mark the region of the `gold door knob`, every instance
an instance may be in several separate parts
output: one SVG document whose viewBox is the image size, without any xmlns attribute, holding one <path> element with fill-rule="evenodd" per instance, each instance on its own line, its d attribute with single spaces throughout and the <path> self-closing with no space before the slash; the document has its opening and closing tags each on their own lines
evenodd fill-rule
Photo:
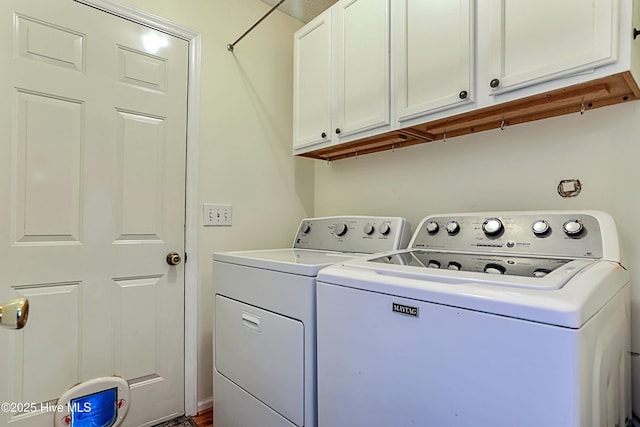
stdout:
<svg viewBox="0 0 640 427">
<path fill-rule="evenodd" d="M 167 264 L 174 266 L 180 264 L 181 262 L 181 257 L 178 253 L 174 252 L 171 252 L 167 254 L 166 259 Z"/>
<path fill-rule="evenodd" d="M 6 302 L 0 305 L 0 325 L 7 328 L 14 329 L 21 329 L 26 325 L 28 317 L 29 305 L 27 298 L 18 298 Z"/>
</svg>

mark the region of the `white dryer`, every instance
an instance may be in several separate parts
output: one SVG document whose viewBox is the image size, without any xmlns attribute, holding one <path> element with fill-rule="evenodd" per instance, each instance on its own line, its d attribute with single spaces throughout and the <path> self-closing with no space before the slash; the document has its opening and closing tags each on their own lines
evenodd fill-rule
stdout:
<svg viewBox="0 0 640 427">
<path fill-rule="evenodd" d="M 613 219 L 605 213 L 590 211 L 571 212 L 549 211 L 433 215 L 422 220 L 407 249 L 369 256 L 324 269 L 319 273 L 317 287 L 318 397 L 319 427 L 455 426 L 460 427 L 622 427 L 631 423 L 630 358 L 630 305 L 629 274 L 619 263 L 618 237 Z"/>
<path fill-rule="evenodd" d="M 213 359 L 214 426 L 219 427 L 315 427 L 317 423 L 316 384 L 316 359 L 315 290 L 317 273 L 324 267 L 362 255 L 406 247 L 411 236 L 409 224 L 402 218 L 351 216 L 304 219 L 301 223 L 291 248 L 251 251 L 217 253 L 213 255 L 214 318 Z"/>
</svg>

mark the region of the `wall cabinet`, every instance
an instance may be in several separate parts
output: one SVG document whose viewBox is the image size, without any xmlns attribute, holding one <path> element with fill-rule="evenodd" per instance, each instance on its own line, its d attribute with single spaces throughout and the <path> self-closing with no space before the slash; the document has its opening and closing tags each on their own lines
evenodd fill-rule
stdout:
<svg viewBox="0 0 640 427">
<path fill-rule="evenodd" d="M 615 62 L 618 54 L 618 0 L 546 0 L 524 1 L 491 0 L 487 5 L 488 15 L 488 22 L 483 33 L 478 36 L 488 36 L 488 57 L 489 78 L 479 83 L 487 88 L 492 95 L 503 93 L 555 79 L 586 72 L 592 72 L 595 68 Z"/>
<path fill-rule="evenodd" d="M 330 123 L 334 134 L 327 133 L 324 147 L 301 145 L 294 135 L 294 153 L 314 158 L 332 160 L 482 131 L 628 101 L 640 99 L 640 37 L 634 29 L 640 28 L 640 0 L 436 0 L 393 0 L 392 10 L 388 11 L 389 2 L 380 0 L 342 0 L 332 7 L 331 55 L 332 59 Z M 294 89 L 300 95 L 300 75 L 296 72 Z M 298 102 L 295 123 L 301 122 L 303 109 L 298 109 Z M 393 64 L 391 78 L 384 70 L 388 63 Z"/>
<path fill-rule="evenodd" d="M 331 123 L 331 8 L 310 22 L 294 34 L 294 93 L 293 108 L 294 116 L 293 127 L 294 131 L 293 144 L 294 151 L 298 149 L 313 149 L 326 144 L 330 141 Z"/>
<path fill-rule="evenodd" d="M 474 0 L 434 0 L 426 1 L 404 0 L 394 0 L 392 12 L 393 34 L 395 53 L 394 57 L 395 69 L 395 110 L 396 120 L 399 127 L 432 113 L 453 108 L 472 103 L 476 96 L 474 88 L 475 66 L 475 43 L 474 39 L 475 17 Z"/>
<path fill-rule="evenodd" d="M 391 126 L 390 107 L 390 0 L 342 0 L 294 34 L 294 153 L 349 141 L 389 130 Z"/>
</svg>

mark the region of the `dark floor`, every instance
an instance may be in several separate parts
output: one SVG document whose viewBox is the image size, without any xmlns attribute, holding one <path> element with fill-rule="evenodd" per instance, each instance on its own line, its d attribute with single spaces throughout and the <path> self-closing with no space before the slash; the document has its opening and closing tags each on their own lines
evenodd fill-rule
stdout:
<svg viewBox="0 0 640 427">
<path fill-rule="evenodd" d="M 153 427 L 196 427 L 195 423 L 190 417 L 182 416 L 159 424 Z"/>
</svg>

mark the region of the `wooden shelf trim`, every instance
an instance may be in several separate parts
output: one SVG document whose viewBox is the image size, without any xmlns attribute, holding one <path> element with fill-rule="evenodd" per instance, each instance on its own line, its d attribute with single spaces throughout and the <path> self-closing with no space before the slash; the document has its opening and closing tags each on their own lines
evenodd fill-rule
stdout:
<svg viewBox="0 0 640 427">
<path fill-rule="evenodd" d="M 557 90 L 454 116 L 384 133 L 380 135 L 346 143 L 325 147 L 314 151 L 301 154 L 301 156 L 328 161 L 332 161 L 387 150 L 393 150 L 409 146 L 448 138 L 500 128 L 504 129 L 517 124 L 573 113 L 578 113 L 606 106 L 640 99 L 640 89 L 628 71 L 585 83 Z"/>
</svg>

